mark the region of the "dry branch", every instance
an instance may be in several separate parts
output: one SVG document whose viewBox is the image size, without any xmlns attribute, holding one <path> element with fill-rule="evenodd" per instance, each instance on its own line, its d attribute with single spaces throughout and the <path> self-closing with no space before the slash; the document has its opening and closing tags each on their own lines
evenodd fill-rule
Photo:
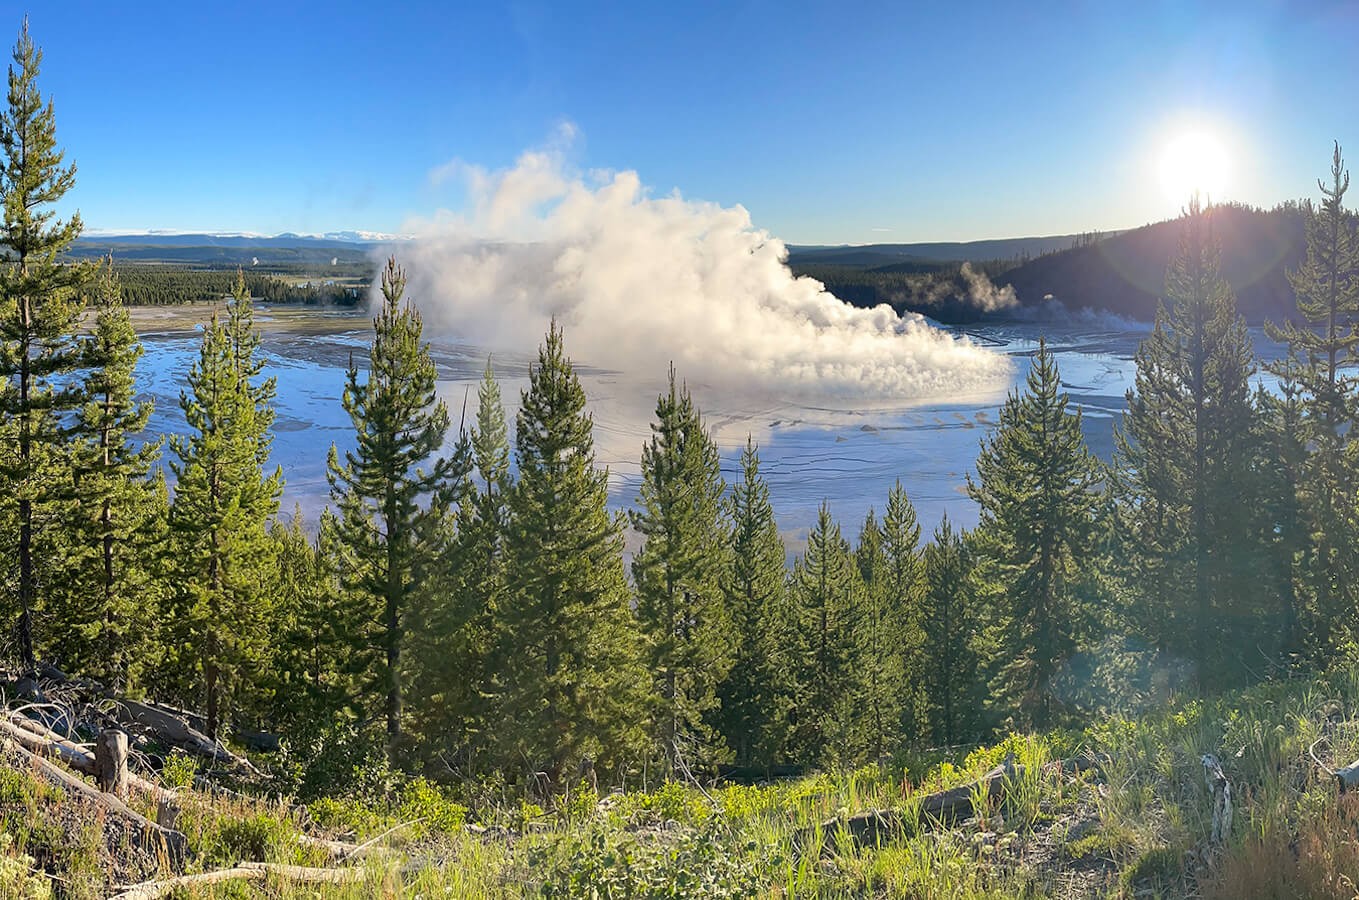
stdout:
<svg viewBox="0 0 1359 900">
<path fill-rule="evenodd" d="M 179 887 L 205 885 L 237 880 L 264 881 L 271 875 L 296 882 L 341 884 L 361 881 L 366 874 L 363 869 L 337 869 L 304 867 L 260 862 L 244 862 L 232 868 L 127 886 L 111 900 L 154 900 L 168 895 Z"/>
</svg>

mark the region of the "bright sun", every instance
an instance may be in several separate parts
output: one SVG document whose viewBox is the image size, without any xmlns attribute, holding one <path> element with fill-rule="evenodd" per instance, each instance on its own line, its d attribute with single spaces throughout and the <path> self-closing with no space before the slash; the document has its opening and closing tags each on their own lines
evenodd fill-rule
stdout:
<svg viewBox="0 0 1359 900">
<path fill-rule="evenodd" d="M 1186 204 L 1193 193 L 1198 192 L 1203 199 L 1222 200 L 1229 172 L 1229 160 L 1222 144 L 1215 136 L 1205 132 L 1189 132 L 1177 136 L 1166 145 L 1161 162 L 1161 177 L 1167 200 L 1179 206 Z"/>
</svg>

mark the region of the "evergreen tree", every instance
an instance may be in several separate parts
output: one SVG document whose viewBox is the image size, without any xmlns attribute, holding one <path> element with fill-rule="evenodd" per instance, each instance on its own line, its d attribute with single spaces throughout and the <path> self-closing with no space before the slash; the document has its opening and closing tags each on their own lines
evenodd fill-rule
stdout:
<svg viewBox="0 0 1359 900">
<path fill-rule="evenodd" d="M 14 448 L 0 464 L 4 501 L 15 506 L 18 619 L 15 632 L 21 664 L 26 672 L 35 670 L 33 615 L 40 595 L 35 544 L 41 524 L 51 515 L 59 478 L 47 464 L 63 467 L 67 440 L 59 418 L 82 405 L 78 381 L 70 377 L 80 364 L 80 346 L 75 337 L 83 305 L 80 290 L 92 274 L 91 265 L 59 263 L 58 257 L 81 234 L 82 224 L 78 213 L 63 221 L 55 219 L 54 207 L 74 184 L 75 166 L 63 166 L 64 153 L 56 148 L 53 104 L 43 104 L 37 83 L 43 53 L 32 42 L 25 19 L 12 54 L 13 63 L 8 70 L 7 106 L 0 114 L 0 191 L 4 215 L 0 239 L 8 258 L 0 278 L 0 415 L 14 423 Z"/>
<path fill-rule="evenodd" d="M 54 636 L 54 654 L 72 671 L 105 681 L 115 692 L 125 689 L 134 663 L 144 656 L 139 650 L 153 629 L 158 585 L 150 570 L 152 559 L 164 537 L 165 484 L 148 476 L 159 455 L 160 440 L 135 446 L 129 438 L 145 430 L 153 405 L 136 400 L 136 365 L 144 352 L 122 300 L 111 261 L 99 271 L 94 287 L 96 313 L 91 336 L 83 344 L 85 402 L 76 425 L 71 459 L 77 502 L 70 506 L 69 532 L 74 550 L 67 563 L 67 587 L 58 617 L 62 628 Z"/>
<path fill-rule="evenodd" d="M 920 539 L 921 531 L 916 512 L 898 478 L 889 493 L 886 513 L 881 528 L 881 542 L 885 565 L 881 577 L 884 607 L 895 611 L 898 621 L 898 644 L 894 652 L 899 660 L 901 735 L 908 742 L 919 741 L 928 727 L 926 701 L 926 669 L 927 659 L 921 615 L 922 576 Z"/>
<path fill-rule="evenodd" d="M 506 541 L 507 592 L 499 624 L 499 671 L 502 759 L 507 768 L 528 765 L 530 773 L 544 773 L 550 784 L 560 785 L 570 766 L 589 755 L 607 768 L 621 765 L 638 746 L 642 716 L 640 689 L 644 676 L 638 662 L 638 635 L 631 612 L 622 556 L 622 523 L 607 511 L 607 471 L 596 470 L 591 416 L 585 411 L 585 394 L 563 347 L 561 330 L 554 323 L 531 371 L 529 387 L 522 392 L 515 439 L 519 479 L 509 496 Z"/>
<path fill-rule="evenodd" d="M 907 609 L 900 601 L 901 592 L 896 589 L 893 568 L 886 554 L 884 535 L 878 524 L 874 511 L 870 508 L 860 532 L 855 554 L 862 586 L 861 601 L 856 618 L 862 654 L 860 669 L 861 689 L 858 702 L 863 708 L 867 748 L 873 758 L 878 759 L 895 750 L 900 734 L 905 699 L 903 642 Z"/>
<path fill-rule="evenodd" d="M 1233 649 L 1254 640 L 1260 633 L 1258 563 L 1262 560 L 1257 473 L 1256 412 L 1251 402 L 1248 380 L 1253 371 L 1253 348 L 1230 287 L 1221 278 L 1210 213 L 1194 199 L 1182 221 L 1179 253 L 1168 270 L 1166 288 L 1170 306 L 1159 308 L 1153 331 L 1136 353 L 1137 371 L 1117 445 L 1122 484 L 1137 557 L 1132 573 L 1142 599 L 1136 615 L 1163 649 L 1187 654 L 1195 663 L 1201 690 L 1228 674 Z"/>
<path fill-rule="evenodd" d="M 1041 729 L 1052 725 L 1050 679 L 1074 652 L 1085 613 L 1079 587 L 1095 564 L 1092 532 L 1099 501 L 1100 465 L 1087 449 L 1082 432 L 1080 411 L 1071 414 L 1054 359 L 1042 338 L 1027 377 L 1025 394 L 1013 391 L 1002 406 L 998 427 L 981 443 L 976 480 L 968 475 L 968 494 L 980 506 L 980 525 L 973 535 L 981 556 L 980 573 L 994 613 L 989 618 L 995 630 L 1000 666 L 991 696 L 1004 708 L 1017 709 L 1020 724 Z"/>
<path fill-rule="evenodd" d="M 659 396 L 651 440 L 642 450 L 640 499 L 643 509 L 632 514 L 632 522 L 645 541 L 631 564 L 636 590 L 636 612 L 645 644 L 645 661 L 652 674 L 653 709 L 648 728 L 667 766 L 712 759 L 718 750 L 704 718 L 717 703 L 715 690 L 730 668 L 731 626 L 721 587 L 725 558 L 725 534 L 721 517 L 724 486 L 717 447 L 706 433 L 686 386 L 677 387 L 673 365 L 670 370 L 668 393 Z"/>
<path fill-rule="evenodd" d="M 403 649 L 407 641 L 406 620 L 428 579 L 428 562 L 437 556 L 443 541 L 443 521 L 451 501 L 451 488 L 466 474 L 465 450 L 454 458 L 436 458 L 450 424 L 447 408 L 437 397 L 437 369 L 422 338 L 422 319 L 409 303 L 401 303 L 406 278 L 391 257 L 382 274 L 383 303 L 375 319 L 367 377 L 361 381 L 357 367 L 350 366 L 342 402 L 356 430 L 356 448 L 345 452 L 343 465 L 337 448 L 331 447 L 328 475 L 338 514 L 326 518 L 326 529 L 337 558 L 341 583 L 355 604 L 349 615 L 350 638 L 356 650 L 355 665 L 369 676 L 369 689 L 382 697 L 390 753 L 394 753 L 403 729 Z"/>
<path fill-rule="evenodd" d="M 180 402 L 192 435 L 173 439 L 170 467 L 178 479 L 169 521 L 176 540 L 179 596 L 171 613 L 174 631 L 188 654 L 178 660 L 181 676 L 201 672 L 208 734 L 215 737 L 224 714 L 223 702 L 256 676 L 272 627 L 267 574 L 271 568 L 268 523 L 276 516 L 283 483 L 281 469 L 266 477 L 261 466 L 272 412 L 262 414 L 256 403 L 261 389 L 241 375 L 254 370 L 250 352 L 243 354 L 215 312 L 204 332 L 199 358 L 189 373 L 189 390 L 182 392 Z M 231 305 L 249 304 L 249 297 L 236 297 Z M 241 314 L 232 308 L 228 321 Z"/>
<path fill-rule="evenodd" d="M 857 628 L 861 589 L 857 569 L 848 543 L 831 517 L 828 505 L 822 502 L 815 527 L 809 534 L 806 552 L 795 564 L 791 587 L 797 611 L 799 646 L 797 723 L 803 757 L 846 766 L 859 756 L 863 745 L 862 714 L 857 707 L 861 657 L 861 635 Z"/>
<path fill-rule="evenodd" d="M 343 608 L 334 564 L 304 530 L 301 509 L 296 507 L 289 523 L 275 522 L 270 530 L 274 565 L 271 572 L 276 628 L 271 664 L 266 668 L 272 679 L 270 703 L 267 709 L 274 723 L 300 729 L 312 729 L 344 704 L 350 684 L 342 665 L 348 653 L 342 619 Z"/>
<path fill-rule="evenodd" d="M 788 749 L 787 723 L 794 691 L 790 649 L 794 635 L 786 589 L 785 551 L 770 502 L 768 485 L 760 474 L 758 450 L 749 438 L 741 456 L 742 481 L 735 485 L 727 501 L 730 528 L 728 567 L 723 584 L 735 641 L 733 664 L 718 691 L 720 706 L 714 713 L 724 740 L 734 752 L 737 764 L 771 767 Z"/>
<path fill-rule="evenodd" d="M 471 770 L 499 724 L 496 719 L 491 680 L 494 666 L 495 624 L 504 600 L 506 574 L 504 544 L 507 493 L 512 486 L 509 475 L 509 445 L 501 394 L 489 358 L 479 389 L 475 428 L 470 437 L 470 457 L 479 485 L 473 483 L 470 469 L 460 492 L 466 499 L 460 503 L 436 578 L 436 589 L 430 592 L 417 633 L 420 676 L 414 680 L 419 695 L 413 699 L 420 719 L 416 726 L 438 747 L 442 761 Z"/>
<path fill-rule="evenodd" d="M 976 710 L 978 676 L 976 656 L 973 647 L 975 624 L 975 605 L 972 593 L 972 573 L 974 562 L 961 533 L 954 531 L 945 515 L 924 551 L 922 563 L 924 586 L 922 595 L 921 616 L 928 661 L 926 675 L 929 719 L 935 743 L 951 746 L 975 736 L 980 722 Z"/>
<path fill-rule="evenodd" d="M 1298 483 L 1301 507 L 1307 514 L 1306 566 L 1307 628 L 1312 651 L 1319 660 L 1326 660 L 1344 628 L 1354 626 L 1359 593 L 1354 588 L 1356 565 L 1355 494 L 1358 487 L 1348 438 L 1356 417 L 1355 377 L 1351 374 L 1359 359 L 1359 242 L 1351 213 L 1343 207 L 1350 180 L 1337 142 L 1334 149 L 1330 185 L 1317 181 L 1323 196 L 1319 210 L 1307 205 L 1307 255 L 1299 270 L 1288 273 L 1305 327 L 1290 323 L 1265 326 L 1271 338 L 1288 344 L 1288 356 L 1270 367 L 1273 374 L 1290 379 L 1300 404 L 1299 432 L 1295 440 L 1308 448 Z"/>
</svg>

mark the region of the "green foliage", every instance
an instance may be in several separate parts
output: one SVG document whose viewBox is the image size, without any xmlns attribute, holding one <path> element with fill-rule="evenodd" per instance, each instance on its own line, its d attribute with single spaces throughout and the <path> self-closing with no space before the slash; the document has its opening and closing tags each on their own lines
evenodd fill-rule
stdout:
<svg viewBox="0 0 1359 900">
<path fill-rule="evenodd" d="M 731 524 L 728 561 L 730 566 L 723 579 L 724 596 L 735 638 L 732 665 L 717 692 L 720 707 L 712 713 L 725 744 L 733 751 L 736 764 L 766 768 L 777 762 L 788 746 L 788 719 L 793 701 L 794 675 L 789 649 L 792 645 L 793 623 L 786 587 L 785 551 L 770 502 L 768 486 L 759 471 L 759 455 L 749 437 L 741 456 L 742 480 L 733 487 L 727 501 L 727 516 Z"/>
<path fill-rule="evenodd" d="M 401 303 L 406 277 L 391 258 L 382 276 L 383 303 L 375 320 L 367 378 L 361 382 L 357 367 L 349 368 L 343 402 L 356 431 L 356 448 L 345 452 L 344 463 L 332 445 L 328 473 L 338 514 L 326 516 L 322 528 L 351 608 L 345 614 L 347 644 L 355 650 L 350 664 L 364 676 L 365 698 L 379 696 L 393 754 L 403 729 L 403 682 L 407 616 L 428 578 L 428 563 L 436 556 L 442 521 L 451 500 L 449 489 L 469 463 L 465 443 L 453 459 L 437 457 L 450 422 L 446 406 L 436 397 L 437 370 L 422 336 L 421 318 L 409 303 Z"/>
<path fill-rule="evenodd" d="M 705 431 L 700 414 L 686 387 L 677 387 L 674 368 L 670 368 L 668 393 L 659 396 L 649 444 L 643 446 L 640 497 L 642 510 L 632 512 L 632 523 L 645 541 L 632 562 L 639 629 L 644 640 L 644 662 L 652 676 L 652 700 L 646 725 L 660 757 L 673 769 L 712 760 L 722 753 L 705 718 L 717 705 L 716 689 L 730 668 L 733 649 L 730 618 L 720 584 L 726 567 L 726 528 L 722 518 L 722 496 L 725 490 L 717 447 Z"/>
<path fill-rule="evenodd" d="M 983 442 L 976 464 L 977 478 L 968 477 L 968 494 L 979 504 L 981 521 L 973 537 L 995 665 L 990 702 L 1002 712 L 1015 710 L 1018 723 L 1043 728 L 1053 722 L 1051 679 L 1075 651 L 1085 622 L 1091 618 L 1082 588 L 1094 582 L 1099 562 L 1093 532 L 1101 498 L 1097 489 L 1102 467 L 1085 446 L 1079 411 L 1071 415 L 1053 356 L 1042 339 L 1028 375 L 1025 393 L 1012 392 L 1001 409 L 998 428 Z"/>
<path fill-rule="evenodd" d="M 170 516 L 177 590 L 166 613 L 170 621 L 169 642 L 180 644 L 180 654 L 171 660 L 165 678 L 175 689 L 171 696 L 191 701 L 203 696 L 209 735 L 214 735 L 223 718 L 225 701 L 234 693 L 248 695 L 268 648 L 272 622 L 268 525 L 276 514 L 283 483 L 281 469 L 265 477 L 271 436 L 273 379 L 259 379 L 263 361 L 255 358 L 259 338 L 252 326 L 251 300 L 240 282 L 224 324 L 215 313 L 203 334 L 199 357 L 189 373 L 189 390 L 181 392 L 180 403 L 193 434 L 170 442 L 176 459 L 169 461 L 177 480 Z M 189 687 L 197 679 L 203 693 Z"/>
<path fill-rule="evenodd" d="M 591 416 L 585 412 L 585 396 L 570 361 L 564 354 L 561 331 L 554 323 L 531 371 L 516 422 L 516 457 L 520 479 L 509 495 L 506 543 L 507 585 L 504 611 L 498 622 L 498 696 L 503 712 L 496 739 L 507 767 L 528 765 L 527 775 L 543 771 L 549 783 L 561 784 L 573 764 L 589 755 L 607 772 L 631 757 L 641 741 L 639 688 L 646 682 L 636 654 L 639 643 L 623 569 L 621 523 L 608 512 L 608 472 L 596 469 Z"/>
<path fill-rule="evenodd" d="M 825 764 L 847 766 L 860 758 L 865 739 L 863 714 L 858 704 L 863 647 L 858 618 L 862 603 L 862 583 L 850 548 L 824 502 L 819 509 L 817 523 L 809 535 L 806 553 L 795 562 L 790 587 L 797 622 L 795 668 L 798 694 L 793 716 L 801 758 Z"/>
<path fill-rule="evenodd" d="M 49 900 L 52 896 L 50 884 L 47 879 L 33 872 L 35 861 L 33 857 L 13 850 L 14 839 L 12 835 L 5 833 L 0 835 L 0 895 L 15 900 Z"/>
<path fill-rule="evenodd" d="M 1258 501 L 1261 485 L 1256 466 L 1256 417 L 1248 382 L 1254 371 L 1252 344 L 1231 290 L 1219 273 L 1219 249 L 1212 231 L 1212 209 L 1202 209 L 1195 198 L 1182 221 L 1180 249 L 1167 274 L 1166 291 L 1170 306 L 1159 309 L 1154 329 L 1138 350 L 1135 386 L 1127 395 L 1128 411 L 1117 437 L 1119 474 L 1128 556 L 1124 561 L 1126 575 L 1136 594 L 1132 622 L 1160 647 L 1192 658 L 1201 689 L 1241 679 L 1239 647 L 1269 644 L 1270 620 L 1260 614 L 1276 606 L 1261 595 L 1265 543 L 1274 524 L 1260 516 L 1268 507 Z"/>
<path fill-rule="evenodd" d="M 91 264 L 59 264 L 56 256 L 71 245 L 83 228 L 78 213 L 65 220 L 56 220 L 54 207 L 75 183 L 75 166 L 63 164 L 64 153 L 56 145 L 54 111 L 50 100 L 44 105 L 37 83 L 43 53 L 32 43 L 25 20 L 15 45 L 8 74 L 7 106 L 0 114 L 0 194 L 3 206 L 0 239 L 7 261 L 0 271 L 0 415 L 7 423 L 4 452 L 0 454 L 0 493 L 16 527 L 5 536 L 18 565 L 6 606 L 17 614 L 16 633 L 20 663 L 27 672 L 35 669 L 33 617 L 40 603 L 45 558 L 55 564 L 51 550 L 39 547 L 38 523 L 57 512 L 56 503 L 71 496 L 62 461 L 67 442 L 60 418 L 78 409 L 83 400 L 78 381 L 70 378 L 81 362 L 81 349 L 75 335 L 83 306 L 81 290 L 93 272 Z"/>
<path fill-rule="evenodd" d="M 924 586 L 920 610 L 920 619 L 928 654 L 925 676 L 929 721 L 933 739 L 937 744 L 952 745 L 977 732 L 979 724 L 977 712 L 977 657 L 974 646 L 976 628 L 972 573 L 974 562 L 961 534 L 954 531 L 946 516 L 935 530 L 933 541 L 925 548 L 922 565 Z"/>
<path fill-rule="evenodd" d="M 580 898 L 586 900 L 685 898 L 689 897 L 738 898 L 753 896 L 758 886 L 748 848 L 736 844 L 715 824 L 672 843 L 645 844 L 636 838 L 595 828 L 578 835 L 562 835 L 550 848 L 536 850 L 530 864 L 546 873 L 538 891 L 543 898 Z"/>
<path fill-rule="evenodd" d="M 1305 558 L 1305 567 L 1288 573 L 1299 596 L 1296 611 L 1291 605 L 1285 612 L 1299 614 L 1311 657 L 1323 664 L 1334 660 L 1342 642 L 1353 639 L 1359 624 L 1354 612 L 1359 599 L 1356 595 L 1355 510 L 1356 466 L 1349 436 L 1357 415 L 1354 370 L 1359 363 L 1359 241 L 1352 213 L 1343 207 L 1350 180 L 1337 142 L 1333 151 L 1330 185 L 1317 181 L 1323 196 L 1319 208 L 1307 207 L 1307 255 L 1301 267 L 1288 275 L 1297 299 L 1297 311 L 1306 324 L 1267 325 L 1269 337 L 1287 344 L 1288 355 L 1268 368 L 1285 381 L 1284 398 L 1297 400 L 1296 416 L 1284 424 L 1285 447 L 1307 448 L 1291 457 L 1284 501 L 1296 500 L 1298 516 L 1305 524 L 1305 534 L 1294 547 Z M 1284 626 L 1291 628 L 1295 622 L 1285 618 Z"/>
</svg>

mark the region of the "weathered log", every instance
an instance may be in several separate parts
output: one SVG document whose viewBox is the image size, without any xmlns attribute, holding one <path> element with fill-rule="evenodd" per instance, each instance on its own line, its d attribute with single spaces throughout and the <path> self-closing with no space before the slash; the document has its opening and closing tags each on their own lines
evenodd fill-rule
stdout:
<svg viewBox="0 0 1359 900">
<path fill-rule="evenodd" d="M 119 729 L 105 729 L 99 735 L 95 745 L 95 760 L 96 776 L 101 790 L 107 793 L 111 793 L 121 798 L 125 796 L 128 786 L 128 744 L 126 732 Z"/>
<path fill-rule="evenodd" d="M 117 711 L 114 718 L 129 720 L 123 724 L 142 726 L 160 740 L 205 758 L 237 765 L 244 763 L 240 758 L 190 724 L 185 714 L 152 704 L 124 699 L 117 701 Z"/>
<path fill-rule="evenodd" d="M 10 739 L 0 739 L 0 746 L 17 755 L 32 767 L 41 771 L 52 781 L 72 792 L 98 805 L 121 819 L 132 833 L 139 847 L 163 853 L 172 870 L 181 870 L 185 860 L 187 845 L 186 836 L 181 832 L 166 828 L 148 819 L 129 807 L 119 797 L 101 792 L 76 775 Z"/>
<path fill-rule="evenodd" d="M 909 830 L 937 825 L 951 825 L 983 812 L 974 808 L 973 799 L 979 796 L 987 802 L 1002 791 L 1006 781 L 1022 777 L 1025 768 L 1008 759 L 974 782 L 924 796 L 914 817 L 904 810 L 869 810 L 844 818 L 833 818 L 803 831 L 797 843 L 804 848 L 811 846 L 819 835 L 823 851 L 834 850 L 833 837 L 842 831 L 856 844 L 874 845 L 898 838 Z"/>
<path fill-rule="evenodd" d="M 0 717 L 0 736 L 8 736 L 27 749 L 46 757 L 57 759 L 82 774 L 98 777 L 99 771 L 94 755 L 84 748 L 69 741 L 39 723 L 13 712 L 5 711 Z M 163 799 L 174 800 L 175 792 L 163 788 L 129 771 L 126 776 L 126 785 L 159 801 Z"/>
<path fill-rule="evenodd" d="M 1222 769 L 1219 759 L 1214 754 L 1206 754 L 1201 757 L 1206 784 L 1213 794 L 1213 812 L 1211 840 L 1216 843 L 1224 841 L 1230 834 L 1233 816 L 1231 786 Z"/>
<path fill-rule="evenodd" d="M 153 900 L 169 895 L 177 888 L 214 884 L 236 880 L 263 881 L 272 876 L 303 883 L 319 883 L 340 884 L 361 881 L 366 875 L 365 870 L 356 868 L 342 869 L 316 868 L 257 862 L 245 862 L 232 868 L 127 886 L 113 896 L 113 900 Z"/>
<path fill-rule="evenodd" d="M 1338 770 L 1334 771 L 1333 775 L 1337 780 L 1339 792 L 1342 794 L 1359 784 L 1359 760 L 1358 760 Z"/>
</svg>

